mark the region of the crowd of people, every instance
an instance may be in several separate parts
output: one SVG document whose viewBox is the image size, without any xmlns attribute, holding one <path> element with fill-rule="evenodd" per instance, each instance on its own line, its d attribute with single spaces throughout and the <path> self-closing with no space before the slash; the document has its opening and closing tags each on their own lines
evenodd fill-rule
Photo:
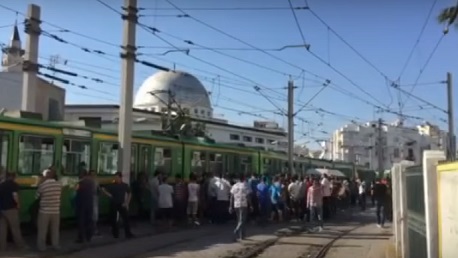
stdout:
<svg viewBox="0 0 458 258">
<path fill-rule="evenodd" d="M 203 222 L 221 224 L 233 219 L 237 220 L 236 233 L 243 232 L 247 221 L 254 221 L 262 225 L 269 222 L 279 222 L 287 220 L 298 220 L 312 223 L 318 230 L 322 230 L 323 222 L 336 215 L 339 210 L 345 210 L 353 206 L 359 205 L 362 210 L 366 209 L 366 199 L 370 198 L 372 205 L 377 207 L 378 226 L 384 226 L 385 219 L 391 219 L 391 199 L 389 187 L 389 180 L 375 180 L 368 185 L 365 181 L 331 177 L 325 174 L 321 176 L 308 176 L 302 177 L 295 175 L 259 176 L 255 174 L 248 176 L 242 174 L 237 177 L 226 174 L 205 173 L 199 176 L 192 174 L 187 184 L 179 175 L 172 187 L 164 174 L 156 172 L 153 178 L 139 177 L 134 185 L 134 198 L 138 203 L 137 207 L 148 207 L 143 201 L 151 202 L 149 215 L 152 222 L 157 224 L 156 218 L 163 221 L 159 225 L 169 226 L 182 223 L 192 223 L 198 225 Z M 150 200 L 140 197 L 142 192 L 152 195 Z M 142 214 L 147 214 L 146 209 Z"/>
<path fill-rule="evenodd" d="M 243 239 L 246 235 L 246 224 L 250 221 L 263 225 L 269 223 L 287 221 L 303 221 L 318 231 L 322 230 L 324 222 L 340 212 L 358 204 L 362 210 L 366 209 L 366 200 L 368 195 L 376 209 L 378 226 L 383 227 L 386 219 L 391 220 L 390 192 L 389 181 L 375 180 L 367 187 L 365 181 L 331 177 L 325 174 L 318 176 L 279 175 L 273 176 L 243 175 L 233 176 L 221 173 L 192 174 L 187 182 L 179 174 L 171 184 L 166 174 L 156 171 L 150 179 L 144 173 L 140 173 L 130 186 L 122 181 L 122 173 L 117 172 L 113 183 L 101 186 L 97 180 L 95 171 L 83 171 L 74 189 L 73 203 L 78 227 L 77 243 L 90 242 L 93 237 L 100 234 L 97 226 L 99 218 L 99 197 L 104 194 L 109 200 L 109 218 L 112 236 L 117 239 L 120 235 L 119 228 L 121 224 L 126 238 L 134 238 L 129 222 L 132 212 L 131 207 L 136 207 L 136 214 L 140 217 L 147 217 L 153 226 L 167 228 L 181 224 L 190 224 L 198 226 L 202 223 L 223 224 L 236 219 L 236 226 L 233 233 L 234 240 Z M 43 251 L 49 243 L 54 249 L 59 249 L 60 218 L 62 186 L 57 179 L 53 168 L 43 171 L 43 177 L 37 189 L 35 207 L 37 231 L 37 249 Z M 18 211 L 20 206 L 19 187 L 15 182 L 15 174 L 7 173 L 5 179 L 0 184 L 0 251 L 6 248 L 8 231 L 15 245 L 21 248 L 27 248 L 22 237 Z"/>
</svg>

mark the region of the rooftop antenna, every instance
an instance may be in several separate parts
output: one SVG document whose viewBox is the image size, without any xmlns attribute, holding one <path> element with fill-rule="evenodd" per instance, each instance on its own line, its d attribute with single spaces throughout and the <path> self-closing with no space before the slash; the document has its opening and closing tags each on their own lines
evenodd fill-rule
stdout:
<svg viewBox="0 0 458 258">
<path fill-rule="evenodd" d="M 55 54 L 57 55 L 51 55 L 49 59 L 49 66 L 52 68 L 57 68 L 55 67 L 59 64 L 63 64 L 65 65 L 67 64 L 67 60 L 62 59 L 60 56 L 60 55 Z M 54 77 L 56 74 L 55 70 L 52 74 Z M 51 80 L 51 83 L 54 83 L 54 80 Z"/>
</svg>

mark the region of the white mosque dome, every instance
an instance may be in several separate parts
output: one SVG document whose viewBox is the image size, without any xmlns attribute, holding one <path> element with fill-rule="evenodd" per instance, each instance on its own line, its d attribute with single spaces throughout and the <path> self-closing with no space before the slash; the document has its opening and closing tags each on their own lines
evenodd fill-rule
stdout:
<svg viewBox="0 0 458 258">
<path fill-rule="evenodd" d="M 167 108 L 168 92 L 170 91 L 176 102 L 184 109 L 189 109 L 190 114 L 194 116 L 212 118 L 212 108 L 209 96 L 209 94 L 203 84 L 194 76 L 188 73 L 180 71 L 160 71 L 146 79 L 138 90 L 134 100 L 134 108 L 145 109 L 158 112 Z"/>
</svg>

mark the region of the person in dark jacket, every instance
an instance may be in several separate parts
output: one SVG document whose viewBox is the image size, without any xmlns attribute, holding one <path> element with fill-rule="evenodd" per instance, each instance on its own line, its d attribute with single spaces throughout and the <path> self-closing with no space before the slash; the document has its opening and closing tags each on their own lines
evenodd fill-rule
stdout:
<svg viewBox="0 0 458 258">
<path fill-rule="evenodd" d="M 91 241 L 94 231 L 93 215 L 94 211 L 94 204 L 95 189 L 96 189 L 94 180 L 91 179 L 89 172 L 83 171 L 80 177 L 81 178 L 76 187 L 75 205 L 76 207 L 76 215 L 78 223 L 78 236 L 77 241 L 78 243 L 89 242 Z"/>
<path fill-rule="evenodd" d="M 129 222 L 128 213 L 128 209 L 130 204 L 131 196 L 131 191 L 128 185 L 122 181 L 122 173 L 118 171 L 115 175 L 114 183 L 101 188 L 104 194 L 110 198 L 110 215 L 109 213 L 112 229 L 112 233 L 114 238 L 119 238 L 118 213 L 122 220 L 126 238 L 133 238 L 134 236 L 131 231 Z"/>
<path fill-rule="evenodd" d="M 379 227 L 383 227 L 385 222 L 385 214 L 386 202 L 388 191 L 386 184 L 383 184 L 380 179 L 377 179 L 372 191 L 372 195 L 374 199 L 376 204 L 376 208 L 377 226 Z"/>
</svg>

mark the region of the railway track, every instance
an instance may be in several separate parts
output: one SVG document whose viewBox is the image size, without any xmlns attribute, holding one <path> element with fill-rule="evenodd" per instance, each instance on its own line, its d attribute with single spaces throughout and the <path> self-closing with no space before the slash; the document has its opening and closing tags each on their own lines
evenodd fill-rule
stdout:
<svg viewBox="0 0 458 258">
<path fill-rule="evenodd" d="M 297 229 L 292 229 L 288 232 L 276 232 L 277 237 L 273 239 L 250 245 L 240 251 L 221 257 L 224 258 L 259 258 L 276 257 L 280 255 L 286 258 L 324 258 L 337 241 L 354 231 L 366 225 L 367 224 L 363 223 L 352 226 L 346 226 L 344 225 L 336 227 L 348 227 L 340 230 L 325 230 L 317 234 L 309 229 L 304 227 Z M 303 239 L 300 241 L 297 239 Z"/>
<path fill-rule="evenodd" d="M 336 236 L 327 243 L 321 246 L 317 247 L 315 245 L 316 250 L 308 253 L 307 256 L 303 255 L 304 256 L 300 256 L 297 258 L 325 258 L 330 249 L 332 248 L 335 242 L 341 239 L 353 231 L 364 226 L 364 224 L 362 224 L 354 227 L 348 230 L 343 231 Z"/>
</svg>

